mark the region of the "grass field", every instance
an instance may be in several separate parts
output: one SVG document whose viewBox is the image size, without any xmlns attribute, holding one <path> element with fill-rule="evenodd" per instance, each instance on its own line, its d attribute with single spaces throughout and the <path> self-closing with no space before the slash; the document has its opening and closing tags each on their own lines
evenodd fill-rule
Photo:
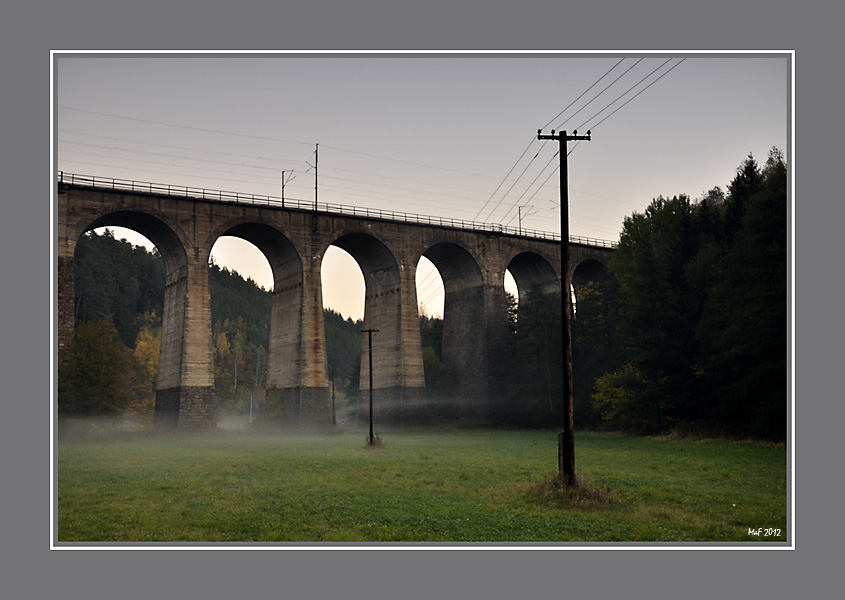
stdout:
<svg viewBox="0 0 845 600">
<path fill-rule="evenodd" d="M 385 432 L 381 448 L 366 448 L 364 432 L 309 434 L 216 432 L 212 435 L 163 438 L 138 437 L 111 441 L 62 441 L 57 444 L 57 541 L 186 542 L 336 542 L 359 541 L 400 542 L 567 542 L 572 541 L 787 542 L 787 488 L 786 451 L 783 445 L 717 440 L 694 441 L 588 433 L 576 433 L 576 470 L 584 485 L 579 493 L 562 493 L 549 484 L 557 469 L 557 436 L 552 432 L 455 431 Z M 749 529 L 764 528 L 760 535 L 749 535 Z"/>
</svg>

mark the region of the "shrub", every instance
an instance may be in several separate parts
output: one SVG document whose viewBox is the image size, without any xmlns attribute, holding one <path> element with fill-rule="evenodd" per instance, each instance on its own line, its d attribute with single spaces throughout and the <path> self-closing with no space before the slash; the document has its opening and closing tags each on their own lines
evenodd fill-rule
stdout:
<svg viewBox="0 0 845 600">
<path fill-rule="evenodd" d="M 609 428 L 642 433 L 651 433 L 662 430 L 670 425 L 661 404 L 661 393 L 660 386 L 663 380 L 653 381 L 646 378 L 638 368 L 630 363 L 617 370 L 603 375 L 597 379 L 591 397 L 593 408 L 601 415 L 602 423 Z"/>
</svg>

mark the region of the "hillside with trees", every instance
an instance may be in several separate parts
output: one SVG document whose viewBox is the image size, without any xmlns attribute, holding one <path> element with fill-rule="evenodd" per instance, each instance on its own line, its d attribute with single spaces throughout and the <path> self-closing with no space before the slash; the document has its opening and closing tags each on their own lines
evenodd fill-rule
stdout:
<svg viewBox="0 0 845 600">
<path fill-rule="evenodd" d="M 75 256 L 75 293 L 76 337 L 71 365 L 60 376 L 59 413 L 64 416 L 80 415 L 132 414 L 145 417 L 153 413 L 161 337 L 161 319 L 164 295 L 164 265 L 159 253 L 118 239 L 107 229 L 101 235 L 90 231 L 79 240 Z M 209 266 L 209 284 L 211 299 L 215 397 L 219 413 L 249 414 L 251 403 L 256 411 L 261 411 L 266 385 L 267 361 L 272 294 L 237 273 L 212 262 Z M 335 379 L 340 402 L 352 399 L 359 380 L 361 337 L 361 323 L 346 319 L 334 311 L 324 310 L 329 368 Z"/>
</svg>

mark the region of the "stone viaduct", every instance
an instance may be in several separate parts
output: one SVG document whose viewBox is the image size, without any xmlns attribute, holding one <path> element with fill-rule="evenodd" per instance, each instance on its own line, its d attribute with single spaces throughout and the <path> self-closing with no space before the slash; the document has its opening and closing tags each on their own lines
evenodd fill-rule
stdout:
<svg viewBox="0 0 845 600">
<path fill-rule="evenodd" d="M 155 406 L 155 423 L 168 427 L 199 428 L 214 426 L 212 335 L 208 267 L 211 250 L 220 236 L 236 236 L 254 244 L 267 258 L 274 277 L 267 383 L 280 391 L 285 412 L 300 421 L 317 422 L 330 418 L 321 275 L 321 259 L 332 244 L 348 252 L 359 263 L 366 285 L 364 326 L 380 330 L 373 338 L 373 394 L 377 412 L 394 420 L 413 419 L 414 410 L 424 405 L 425 390 L 415 278 L 418 262 L 423 255 L 438 268 L 445 290 L 442 355 L 453 376 L 460 413 L 482 418 L 496 387 L 496 375 L 504 359 L 507 329 L 504 275 L 509 269 L 521 292 L 538 285 L 551 294 L 560 295 L 560 236 L 492 225 L 332 205 L 309 203 L 225 192 L 60 174 L 57 197 L 58 352 L 60 364 L 68 358 L 74 330 L 74 250 L 84 232 L 103 226 L 127 227 L 153 241 L 164 260 L 166 275 L 162 338 Z M 589 278 L 613 253 L 609 243 L 571 238 L 569 276 L 577 284 L 580 275 Z M 369 388 L 367 346 L 363 346 L 361 390 Z"/>
</svg>

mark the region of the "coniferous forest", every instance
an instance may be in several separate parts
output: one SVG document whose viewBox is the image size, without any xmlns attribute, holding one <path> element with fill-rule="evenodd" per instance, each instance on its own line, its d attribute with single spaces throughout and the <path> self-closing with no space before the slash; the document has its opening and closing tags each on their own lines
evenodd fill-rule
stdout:
<svg viewBox="0 0 845 600">
<path fill-rule="evenodd" d="M 644 433 L 684 430 L 693 433 L 785 440 L 787 426 L 788 318 L 787 169 L 782 153 L 773 147 L 762 168 L 751 154 L 741 163 L 726 192 L 716 186 L 695 201 L 685 196 L 655 199 L 644 212 L 625 218 L 619 244 L 603 278 L 580 289 L 573 327 L 573 342 L 576 427 L 600 427 Z"/>
<path fill-rule="evenodd" d="M 761 167 L 751 154 L 740 164 L 726 191 L 716 186 L 694 200 L 685 195 L 654 199 L 644 212 L 626 217 L 614 256 L 599 277 L 587 283 L 577 283 L 572 327 L 574 408 L 575 429 L 604 429 L 644 434 L 675 433 L 785 440 L 787 428 L 787 298 L 788 294 L 787 199 L 787 169 L 782 153 L 774 147 Z M 493 414 L 499 426 L 563 427 L 561 307 L 529 289 L 525 306 L 511 303 L 509 359 L 502 374 L 502 392 Z"/>
<path fill-rule="evenodd" d="M 741 163 L 725 191 L 716 186 L 695 200 L 683 195 L 654 199 L 644 212 L 626 217 L 614 256 L 601 275 L 589 283 L 577 284 L 572 329 L 576 428 L 617 430 L 646 434 L 674 431 L 785 440 L 787 423 L 787 265 L 787 169 L 782 153 L 774 148 L 761 167 L 751 154 Z M 107 231 L 101 235 L 89 233 L 80 238 L 75 257 L 76 336 L 71 364 L 59 376 L 59 415 L 152 414 L 161 335 L 164 269 L 159 253 L 134 246 Z M 527 289 L 519 307 L 510 299 L 508 360 L 501 373 L 492 413 L 494 424 L 511 427 L 560 427 L 563 421 L 561 316 L 559 302 Z M 213 263 L 209 265 L 216 397 L 220 414 L 245 414 L 265 397 L 271 294 L 238 274 Z M 341 404 L 355 398 L 360 370 L 361 324 L 326 309 L 325 318 L 328 363 Z M 450 385 L 449 365 L 441 362 L 442 321 L 424 316 L 419 318 L 428 393 L 444 393 Z"/>
</svg>

